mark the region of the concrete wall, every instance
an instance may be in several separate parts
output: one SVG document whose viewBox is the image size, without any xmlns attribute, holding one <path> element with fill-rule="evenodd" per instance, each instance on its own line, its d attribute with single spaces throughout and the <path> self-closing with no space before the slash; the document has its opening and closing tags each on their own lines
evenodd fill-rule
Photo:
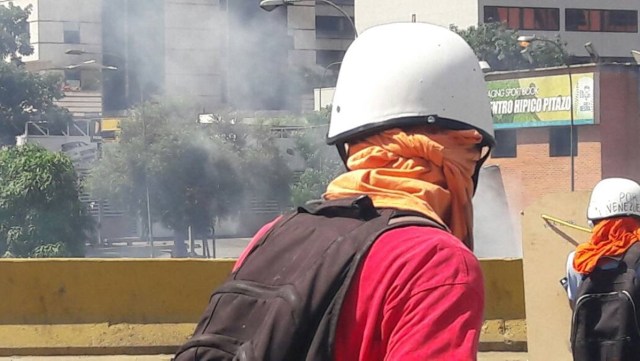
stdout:
<svg viewBox="0 0 640 361">
<path fill-rule="evenodd" d="M 640 89 L 640 77 L 637 65 L 631 66 L 602 66 L 600 73 L 600 126 L 603 130 L 600 135 L 602 142 L 602 177 L 629 177 L 636 180 L 640 180 L 640 164 L 637 160 L 637 152 L 640 136 Z"/>
<path fill-rule="evenodd" d="M 233 265 L 233 261 L 173 260 L 167 261 L 155 260 L 61 259 L 55 260 L 8 260 L 0 262 L 0 293 L 6 296 L 0 298 L 0 324 L 57 324 L 106 322 L 115 323 L 151 323 L 196 322 L 206 303 L 211 290 L 225 279 Z"/>
<path fill-rule="evenodd" d="M 232 268 L 233 260 L 54 259 L 0 260 L 0 355 L 77 354 L 158 353 L 172 353 L 189 335 L 207 304 L 212 290 L 224 280 Z M 482 260 L 486 289 L 486 318 L 495 326 L 484 332 L 484 337 L 510 348 L 516 340 L 524 345 L 524 330 L 515 336 L 505 331 L 505 325 L 515 320 L 524 325 L 524 303 L 521 260 Z"/>
<path fill-rule="evenodd" d="M 400 2 L 394 2 L 382 0 L 355 0 L 355 15 L 356 25 L 360 33 L 366 29 L 376 25 L 394 22 L 410 22 L 414 14 L 417 22 L 430 22 L 447 28 L 451 23 L 463 28 L 473 25 L 477 25 L 479 18 L 478 2 L 474 0 L 432 1 L 412 0 L 407 0 Z"/>
<path fill-rule="evenodd" d="M 165 0 L 165 39 L 165 80 L 164 89 L 169 96 L 182 97 L 188 96 L 191 101 L 201 105 L 216 106 L 222 104 L 223 90 L 222 80 L 226 58 L 226 41 L 228 27 L 225 9 L 220 9 L 218 2 L 203 0 Z"/>
<path fill-rule="evenodd" d="M 530 361 L 572 361 L 569 340 L 571 321 L 571 312 L 565 290 L 558 281 L 566 275 L 566 257 L 576 246 L 589 238 L 589 233 L 545 221 L 540 215 L 546 214 L 579 226 L 586 227 L 586 209 L 590 191 L 547 194 L 524 210 L 523 225 L 523 262 L 527 321 L 528 355 Z"/>
</svg>

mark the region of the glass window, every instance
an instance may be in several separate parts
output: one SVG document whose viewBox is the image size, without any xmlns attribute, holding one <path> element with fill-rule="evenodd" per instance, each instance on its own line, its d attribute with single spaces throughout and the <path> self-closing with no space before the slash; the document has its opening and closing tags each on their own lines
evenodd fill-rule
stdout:
<svg viewBox="0 0 640 361">
<path fill-rule="evenodd" d="M 64 91 L 77 91 L 81 89 L 81 74 L 80 70 L 75 69 L 73 70 L 64 70 Z"/>
<path fill-rule="evenodd" d="M 522 29 L 531 29 L 535 27 L 534 10 L 535 9 L 530 8 L 526 8 L 522 10 L 523 17 L 522 15 L 523 20 L 522 25 Z"/>
<path fill-rule="evenodd" d="M 530 30 L 560 30 L 559 21 L 559 9 L 555 8 L 534 8 L 534 27 Z"/>
<path fill-rule="evenodd" d="M 638 33 L 638 12 L 635 10 L 608 10 L 586 9 L 566 9 L 565 14 L 565 27 L 567 31 L 580 31 L 603 32 L 625 32 Z"/>
<path fill-rule="evenodd" d="M 508 7 L 484 6 L 484 23 L 497 22 L 504 22 L 510 29 L 531 30 L 559 30 L 559 8 Z"/>
<path fill-rule="evenodd" d="M 491 158 L 511 158 L 517 156 L 517 133 L 515 129 L 500 129 L 495 131 L 496 147 L 492 151 Z"/>
<path fill-rule="evenodd" d="M 604 31 L 617 32 L 638 32 L 638 16 L 637 11 L 615 10 L 609 10 L 604 12 L 603 17 L 603 23 Z"/>
<path fill-rule="evenodd" d="M 316 64 L 325 67 L 332 63 L 341 62 L 344 56 L 345 51 L 335 50 L 316 50 Z M 331 66 L 331 70 L 335 70 L 339 69 L 339 65 Z"/>
<path fill-rule="evenodd" d="M 316 16 L 316 38 L 330 38 L 353 39 L 354 35 L 353 27 L 345 17 L 341 16 Z"/>
<path fill-rule="evenodd" d="M 508 8 L 508 19 L 507 23 L 510 28 L 515 29 L 519 29 L 521 28 L 520 15 L 520 11 L 522 11 L 518 8 Z"/>
<path fill-rule="evenodd" d="M 563 126 L 561 127 L 550 127 L 549 150 L 549 157 L 571 156 L 571 126 Z M 573 156 L 577 156 L 578 152 L 578 138 L 577 127 L 573 126 Z"/>
<path fill-rule="evenodd" d="M 63 22 L 63 35 L 64 43 L 72 44 L 76 44 L 80 43 L 80 24 L 73 22 Z"/>
</svg>

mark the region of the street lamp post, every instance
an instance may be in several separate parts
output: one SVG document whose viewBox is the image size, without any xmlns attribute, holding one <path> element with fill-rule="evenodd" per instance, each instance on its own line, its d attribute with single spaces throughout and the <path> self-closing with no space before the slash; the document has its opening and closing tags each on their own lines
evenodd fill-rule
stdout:
<svg viewBox="0 0 640 361">
<path fill-rule="evenodd" d="M 92 70 L 101 72 L 105 70 L 118 70 L 118 68 L 113 66 L 106 66 L 98 62 L 94 58 L 77 64 L 73 64 L 60 68 L 60 70 Z M 90 207 L 94 210 L 97 206 L 98 218 L 97 235 L 98 245 L 101 245 L 103 240 L 101 231 L 103 220 L 103 202 L 100 196 L 97 202 L 98 203 L 92 202 Z M 102 148 L 100 142 L 98 142 L 97 147 L 97 158 L 100 159 L 101 158 Z"/>
<path fill-rule="evenodd" d="M 341 61 L 337 62 L 334 62 L 329 64 L 325 67 L 322 75 L 320 80 L 320 84 L 318 104 L 318 110 L 322 110 L 323 107 L 322 102 L 322 95 L 324 84 L 324 80 L 328 70 L 333 66 L 341 64 Z"/>
<path fill-rule="evenodd" d="M 300 2 L 305 0 L 261 0 L 259 5 L 262 9 L 267 11 L 271 11 L 280 6 L 288 6 L 293 5 Z M 347 14 L 345 10 L 331 1 L 327 0 L 314 0 L 314 1 L 323 3 L 328 5 L 332 7 L 341 13 L 348 21 L 351 26 L 354 33 L 354 38 L 357 38 L 358 34 L 355 24 L 352 18 Z"/>
<path fill-rule="evenodd" d="M 570 189 L 572 193 L 575 189 L 575 172 L 574 127 L 574 121 L 573 88 L 571 70 L 568 60 L 564 55 L 564 51 L 559 44 L 551 40 L 545 38 L 541 38 L 534 36 L 520 36 L 516 39 L 520 44 L 522 46 L 527 50 L 531 42 L 539 41 L 553 44 L 560 52 L 563 56 L 564 63 L 567 69 L 568 82 L 569 86 L 570 104 Z"/>
<path fill-rule="evenodd" d="M 129 80 L 127 62 L 126 57 L 111 53 L 86 51 L 79 49 L 67 49 L 64 54 L 73 55 L 83 55 L 87 54 L 100 55 L 106 55 L 121 59 L 125 68 L 125 98 L 128 105 L 129 95 Z M 145 193 L 147 217 L 147 222 L 149 242 L 151 250 L 151 257 L 154 258 L 154 241 L 150 209 L 150 200 L 148 182 L 146 171 L 145 168 Z M 144 109 L 144 90 L 141 84 L 139 87 L 140 91 L 140 107 L 141 112 L 140 114 L 143 132 L 143 141 L 146 145 L 146 129 Z M 101 66 L 105 69 L 109 69 L 118 70 L 118 68 L 113 66 Z M 89 60 L 82 63 L 83 64 L 91 64 L 95 63 L 95 60 Z M 72 69 L 71 66 L 66 68 Z"/>
</svg>

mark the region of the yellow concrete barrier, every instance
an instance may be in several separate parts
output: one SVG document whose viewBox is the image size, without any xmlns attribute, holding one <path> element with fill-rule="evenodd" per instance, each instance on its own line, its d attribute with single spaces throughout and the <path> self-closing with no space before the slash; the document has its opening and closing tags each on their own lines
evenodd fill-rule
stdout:
<svg viewBox="0 0 640 361">
<path fill-rule="evenodd" d="M 189 335 L 207 304 L 212 290 L 226 278 L 234 264 L 234 260 L 122 259 L 21 259 L 17 260 L 0 260 L 0 355 L 138 354 L 149 353 L 172 353 Z M 482 349 L 521 349 L 526 336 L 524 329 L 524 303 L 521 260 L 483 260 L 481 264 L 485 274 L 487 320 L 483 336 L 488 346 Z M 503 348 L 499 344 L 517 346 Z"/>
<path fill-rule="evenodd" d="M 179 260 L 85 259 L 31 259 L 27 260 L 0 260 L 0 324 L 77 324 L 101 322 L 120 323 L 154 323 L 195 322 L 207 303 L 211 291 L 227 277 L 234 263 L 230 260 Z"/>
<path fill-rule="evenodd" d="M 525 319 L 525 302 L 523 278 L 523 266 L 522 259 L 484 259 L 480 261 L 484 276 L 486 301 L 485 304 L 485 319 L 505 319 L 509 320 L 520 319 Z"/>
</svg>

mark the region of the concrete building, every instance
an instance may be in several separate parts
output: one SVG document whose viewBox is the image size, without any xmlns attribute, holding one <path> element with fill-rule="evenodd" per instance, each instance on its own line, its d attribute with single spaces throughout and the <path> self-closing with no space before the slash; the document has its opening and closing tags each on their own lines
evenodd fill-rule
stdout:
<svg viewBox="0 0 640 361">
<path fill-rule="evenodd" d="M 31 5 L 30 33 L 35 54 L 23 58 L 29 69 L 64 72 L 66 98 L 61 105 L 69 107 L 77 118 L 119 115 L 130 106 L 157 94 L 187 98 L 194 106 L 207 111 L 223 108 L 248 110 L 312 109 L 312 88 L 322 81 L 329 81 L 332 74 L 325 74 L 325 66 L 341 60 L 344 52 L 354 37 L 350 23 L 341 13 L 329 6 L 307 2 L 279 8 L 269 13 L 259 7 L 256 0 L 172 0 L 150 1 L 116 0 L 16 0 L 14 4 L 23 7 Z M 353 0 L 338 0 L 337 4 L 353 15 Z M 1 5 L 12 1 L 0 0 Z"/>
<path fill-rule="evenodd" d="M 638 12 L 640 8 L 640 2 L 633 0 L 617 0 L 604 2 L 596 0 L 567 0 L 562 2 L 551 0 L 473 0 L 429 1 L 412 0 L 397 2 L 382 0 L 355 0 L 356 24 L 360 32 L 377 24 L 398 21 L 410 21 L 429 22 L 444 26 L 454 25 L 464 28 L 481 23 L 498 21 L 505 22 L 510 28 L 519 29 L 521 34 L 552 38 L 559 34 L 568 44 L 568 51 L 576 56 L 588 59 L 589 55 L 583 46 L 590 41 L 604 60 L 622 60 L 631 58 L 630 50 L 639 48 L 640 36 L 638 29 Z"/>
<path fill-rule="evenodd" d="M 490 97 L 493 107 L 497 146 L 487 163 L 500 166 L 508 200 L 515 218 L 520 219 L 519 212 L 547 194 L 569 191 L 589 191 L 601 179 L 607 177 L 626 177 L 640 180 L 640 165 L 637 161 L 640 132 L 640 67 L 635 64 L 590 64 L 571 67 L 572 91 L 569 90 L 568 71 L 566 67 L 551 68 L 528 71 L 493 73 L 487 76 Z"/>
</svg>

